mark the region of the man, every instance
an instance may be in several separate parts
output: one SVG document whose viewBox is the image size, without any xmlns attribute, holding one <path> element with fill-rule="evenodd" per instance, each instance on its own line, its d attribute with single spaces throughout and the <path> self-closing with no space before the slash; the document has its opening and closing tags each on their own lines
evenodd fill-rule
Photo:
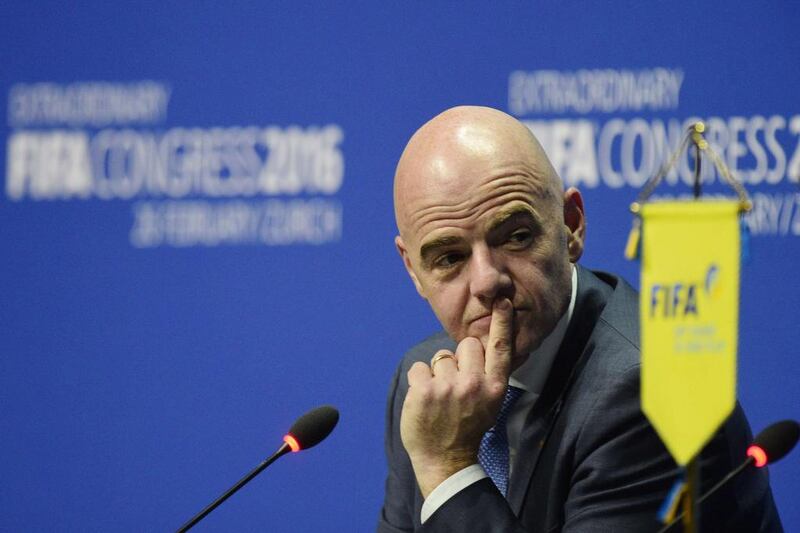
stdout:
<svg viewBox="0 0 800 533">
<path fill-rule="evenodd" d="M 639 360 L 637 294 L 621 279 L 575 266 L 583 251 L 586 225 L 582 197 L 575 187 L 565 190 L 540 145 L 526 127 L 506 114 L 490 108 L 456 107 L 434 118 L 414 134 L 398 162 L 394 187 L 395 211 L 399 233 L 395 244 L 418 293 L 427 300 L 446 332 L 429 338 L 407 353 L 392 383 L 387 414 L 387 453 L 389 464 L 385 501 L 377 530 L 382 531 L 657 531 L 656 513 L 676 477 L 677 467 L 639 409 Z M 765 474 L 749 472 L 704 506 L 704 531 L 781 531 Z M 704 488 L 708 488 L 742 458 L 751 435 L 739 408 L 703 453 Z"/>
</svg>

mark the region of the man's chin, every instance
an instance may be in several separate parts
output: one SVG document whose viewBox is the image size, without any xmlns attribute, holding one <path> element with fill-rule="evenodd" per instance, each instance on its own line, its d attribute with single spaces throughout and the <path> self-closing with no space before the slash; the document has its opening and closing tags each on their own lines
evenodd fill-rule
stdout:
<svg viewBox="0 0 800 533">
<path fill-rule="evenodd" d="M 531 351 L 518 351 L 513 354 L 511 365 L 511 371 L 513 372 L 519 368 L 526 363 L 530 356 Z"/>
<path fill-rule="evenodd" d="M 538 348 L 541 344 L 541 340 L 531 339 L 526 336 L 522 337 L 518 335 L 515 341 L 515 349 L 512 364 L 513 370 L 524 364 L 528 359 L 530 354 Z"/>
</svg>

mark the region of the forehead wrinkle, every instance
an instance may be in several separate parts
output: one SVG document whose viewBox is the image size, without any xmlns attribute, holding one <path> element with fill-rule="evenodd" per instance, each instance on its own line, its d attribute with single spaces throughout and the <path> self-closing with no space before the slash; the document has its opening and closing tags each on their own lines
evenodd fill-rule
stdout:
<svg viewBox="0 0 800 533">
<path fill-rule="evenodd" d="M 563 185 L 539 142 L 528 127 L 517 119 L 499 110 L 481 106 L 456 106 L 438 114 L 416 130 L 403 151 L 395 171 L 394 193 L 396 221 L 401 234 L 412 213 L 401 208 L 413 195 L 413 189 L 424 188 L 428 173 L 432 169 L 444 172 L 437 175 L 451 180 L 455 175 L 447 176 L 450 164 L 461 165 L 467 169 L 488 162 L 496 169 L 501 165 L 506 168 L 516 167 L 521 175 L 527 174 L 538 179 L 559 198 Z M 464 184 L 469 182 L 469 177 L 455 177 Z"/>
<path fill-rule="evenodd" d="M 459 207 L 468 202 L 462 202 L 462 204 L 455 206 L 455 209 L 439 205 L 430 207 L 420 212 L 420 217 L 413 221 L 411 229 L 413 235 L 418 235 L 424 226 L 432 222 L 452 220 L 465 221 L 471 225 L 477 217 L 479 206 L 466 207 Z M 420 237 L 423 241 L 427 235 L 425 235 Z"/>
<path fill-rule="evenodd" d="M 544 202 L 548 202 L 555 197 L 551 188 L 526 172 L 523 176 L 527 179 L 519 180 L 520 173 L 514 172 L 492 177 L 478 186 L 477 191 L 469 192 L 467 199 L 451 204 L 437 203 L 420 209 L 414 214 L 409 216 L 410 227 L 412 235 L 420 232 L 421 228 L 430 223 L 443 219 L 457 219 L 461 222 L 474 223 L 476 218 L 481 211 L 494 207 L 491 203 L 501 197 L 512 194 L 506 201 L 519 200 L 527 204 L 531 203 L 531 196 Z M 496 188 L 485 195 L 481 195 L 481 191 L 489 188 Z"/>
</svg>

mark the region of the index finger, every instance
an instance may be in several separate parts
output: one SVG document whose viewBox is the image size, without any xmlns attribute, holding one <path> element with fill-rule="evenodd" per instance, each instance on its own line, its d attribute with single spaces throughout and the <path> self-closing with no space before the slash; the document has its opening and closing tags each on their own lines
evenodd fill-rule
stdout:
<svg viewBox="0 0 800 533">
<path fill-rule="evenodd" d="M 513 308 L 511 303 L 508 299 L 504 298 L 494 303 L 488 339 L 485 354 L 485 370 L 487 375 L 507 382 L 511 369 L 511 364 L 513 353 Z"/>
</svg>

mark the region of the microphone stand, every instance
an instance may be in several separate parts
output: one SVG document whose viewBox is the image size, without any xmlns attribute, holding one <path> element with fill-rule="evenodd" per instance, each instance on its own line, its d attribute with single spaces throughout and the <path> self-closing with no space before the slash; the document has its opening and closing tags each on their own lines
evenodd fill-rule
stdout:
<svg viewBox="0 0 800 533">
<path fill-rule="evenodd" d="M 255 477 L 262 471 L 276 460 L 287 453 L 291 450 L 290 446 L 285 442 L 273 455 L 266 459 L 229 489 L 201 511 L 180 528 L 176 533 L 184 533 L 195 525 L 207 515 Z"/>
<path fill-rule="evenodd" d="M 720 488 L 750 465 L 754 463 L 754 459 L 752 457 L 748 457 L 746 461 L 745 461 L 723 478 L 708 491 L 695 501 L 697 507 L 708 498 L 711 496 Z M 676 524 L 682 521 L 686 524 L 686 510 L 684 510 L 669 523 L 661 529 L 660 529 L 658 533 L 666 533 L 672 529 Z"/>
</svg>

